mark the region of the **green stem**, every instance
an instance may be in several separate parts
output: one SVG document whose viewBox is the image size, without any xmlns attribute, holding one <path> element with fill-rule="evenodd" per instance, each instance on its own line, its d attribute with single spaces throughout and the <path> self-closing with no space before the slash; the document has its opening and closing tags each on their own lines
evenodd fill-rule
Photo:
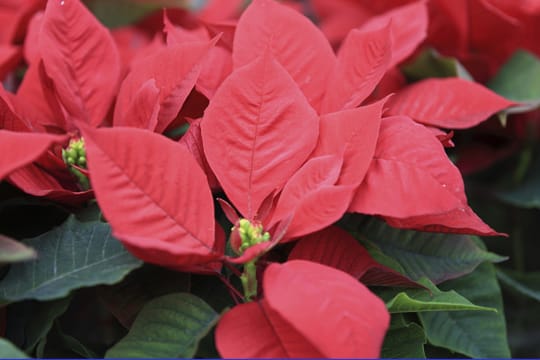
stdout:
<svg viewBox="0 0 540 360">
<path fill-rule="evenodd" d="M 246 302 L 252 301 L 254 297 L 256 297 L 258 289 L 256 274 L 256 264 L 255 266 L 256 258 L 244 264 L 244 271 L 240 278 L 241 280 L 244 291 L 244 298 Z"/>
</svg>

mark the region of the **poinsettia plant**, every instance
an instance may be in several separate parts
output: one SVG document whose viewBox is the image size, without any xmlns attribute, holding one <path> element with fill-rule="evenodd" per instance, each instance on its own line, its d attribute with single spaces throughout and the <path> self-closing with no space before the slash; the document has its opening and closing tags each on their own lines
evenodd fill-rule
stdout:
<svg viewBox="0 0 540 360">
<path fill-rule="evenodd" d="M 488 250 L 479 236 L 513 241 L 494 221 L 488 225 L 468 203 L 463 176 L 453 160 L 461 142 L 454 132 L 472 133 L 495 118 L 530 110 L 532 105 L 464 75 L 470 63 L 454 61 L 456 72 L 443 78 L 431 72 L 443 66 L 424 49 L 434 38 L 441 1 L 387 1 L 379 7 L 367 3 L 262 0 L 205 2 L 121 0 L 113 5 L 105 0 L 38 0 L 0 6 L 0 16 L 17 13 L 5 38 L 6 48 L 17 47 L 18 55 L 0 55 L 0 75 L 5 78 L 0 94 L 0 176 L 2 182 L 0 254 L 0 352 L 3 356 L 138 357 L 423 357 L 454 352 L 471 357 L 510 357 L 501 293 L 494 264 L 507 259 Z"/>
</svg>

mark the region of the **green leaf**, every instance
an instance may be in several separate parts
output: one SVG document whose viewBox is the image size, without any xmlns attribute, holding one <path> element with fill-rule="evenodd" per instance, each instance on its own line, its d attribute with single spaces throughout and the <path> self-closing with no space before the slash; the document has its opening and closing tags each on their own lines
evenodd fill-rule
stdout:
<svg viewBox="0 0 540 360">
<path fill-rule="evenodd" d="M 373 242 L 387 255 L 397 260 L 411 279 L 416 280 L 425 276 L 435 283 L 438 283 L 470 273 L 481 263 L 485 261 L 499 262 L 505 260 L 506 258 L 484 250 L 476 245 L 473 237 L 467 235 L 453 234 L 431 233 L 397 229 L 391 227 L 379 220 L 373 219 L 367 223 L 363 225 L 360 231 L 363 236 Z"/>
<path fill-rule="evenodd" d="M 517 186 L 511 189 L 505 190 L 501 190 L 495 193 L 498 199 L 511 205 L 522 208 L 540 208 L 540 158 L 539 154 L 535 153 L 533 158 L 532 163 L 525 163 L 528 165 L 528 173 L 523 170 L 526 174 L 522 182 Z"/>
<path fill-rule="evenodd" d="M 186 293 L 177 293 L 163 296 L 153 300 L 146 304 L 136 319 L 129 333 L 106 353 L 105 358 L 169 358 L 178 357 L 191 358 L 195 354 L 199 341 L 209 332 L 219 319 L 219 315 L 203 300 L 193 295 Z"/>
<path fill-rule="evenodd" d="M 133 269 L 141 266 L 142 262 L 126 251 L 121 243 L 112 237 L 110 226 L 104 223 L 98 222 L 79 223 L 72 215 L 60 226 L 46 233 L 34 238 L 22 242 L 34 248 L 38 254 L 38 259 L 35 261 L 12 265 L 7 275 L 0 283 L 0 297 L 6 301 L 18 301 L 26 299 L 47 300 L 65 297 L 70 291 L 83 287 L 88 287 L 100 284 L 113 284 L 118 282 Z"/>
<path fill-rule="evenodd" d="M 540 103 L 540 59 L 531 53 L 524 50 L 518 50 L 512 56 L 501 68 L 496 76 L 488 82 L 488 87 L 499 94 L 511 100 L 529 103 Z"/>
<path fill-rule="evenodd" d="M 443 291 L 439 290 L 432 282 L 425 278 L 423 278 L 417 281 L 426 287 L 430 291 L 423 289 L 408 289 L 398 293 L 385 303 L 390 313 L 422 312 L 437 311 L 474 310 L 496 311 L 492 308 L 475 305 L 465 298 L 453 290 Z M 395 294 L 398 290 L 392 289 L 383 291 L 379 295 L 385 300 L 390 298 L 390 295 Z"/>
<path fill-rule="evenodd" d="M 147 302 L 157 297 L 172 293 L 187 291 L 190 289 L 190 281 L 191 275 L 187 273 L 181 273 L 149 264 L 145 265 L 129 274 L 122 282 L 111 286 L 102 286 L 97 289 L 100 299 L 106 307 L 125 328 L 130 328 L 137 315 Z"/>
<path fill-rule="evenodd" d="M 523 295 L 540 302 L 540 272 L 530 273 L 522 273 L 517 271 L 505 270 L 498 268 L 496 272 L 498 278 L 503 285 L 516 292 Z"/>
<path fill-rule="evenodd" d="M 2 338 L 0 338 L 0 358 L 4 359 L 15 358 L 29 358 L 29 356 L 24 353 L 7 340 Z"/>
<path fill-rule="evenodd" d="M 147 2 L 132 0 L 117 0 L 113 1 L 107 0 L 86 0 L 87 5 L 101 23 L 108 27 L 112 28 L 124 26 L 134 23 L 153 12 L 163 8 L 182 7 L 186 8 L 188 5 L 186 0 L 156 0 L 151 2 Z"/>
<path fill-rule="evenodd" d="M 448 281 L 441 285 L 442 289 L 448 290 L 452 289 L 459 292 L 475 303 L 480 305 L 497 309 L 499 312 L 441 312 L 419 313 L 419 317 L 422 323 L 428 339 L 431 344 L 472 357 L 479 358 L 507 358 L 511 356 L 508 345 L 501 294 L 493 264 L 485 263 L 477 267 L 474 272 L 461 278 Z"/>
<path fill-rule="evenodd" d="M 390 328 L 385 337 L 381 353 L 381 358 L 426 358 L 424 350 L 424 344 L 426 344 L 426 337 L 422 327 L 415 323 L 406 321 L 402 314 L 393 314 L 391 320 Z"/>
<path fill-rule="evenodd" d="M 417 81 L 428 78 L 460 77 L 472 81 L 472 77 L 463 66 L 456 58 L 443 56 L 433 49 L 427 49 L 422 52 L 411 62 L 403 67 L 402 70 L 409 80 L 413 81 Z"/>
<path fill-rule="evenodd" d="M 363 238 L 361 238 L 360 241 L 365 247 L 369 253 L 373 258 L 376 261 L 380 264 L 384 265 L 402 274 L 407 274 L 403 268 L 399 262 L 393 258 L 383 253 L 381 249 L 373 242 Z"/>
<path fill-rule="evenodd" d="M 26 246 L 20 242 L 5 236 L 0 235 L 0 264 L 5 263 L 12 263 L 24 261 L 36 258 L 37 254 L 32 248 Z"/>
<path fill-rule="evenodd" d="M 52 301 L 43 302 L 33 301 L 26 301 L 11 305 L 9 309 L 7 326 L 9 338 L 16 344 L 29 353 L 33 351 L 38 343 L 47 336 L 53 325 L 54 321 L 66 311 L 71 301 L 70 296 L 65 298 Z"/>
</svg>

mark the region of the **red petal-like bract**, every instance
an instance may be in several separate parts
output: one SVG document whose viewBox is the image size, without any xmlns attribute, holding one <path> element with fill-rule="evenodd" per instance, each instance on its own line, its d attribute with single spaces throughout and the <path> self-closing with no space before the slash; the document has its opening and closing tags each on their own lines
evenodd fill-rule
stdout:
<svg viewBox="0 0 540 360">
<path fill-rule="evenodd" d="M 346 231 L 336 226 L 330 226 L 323 230 L 300 238 L 289 255 L 288 260 L 300 259 L 311 261 L 332 267 L 341 270 L 362 281 L 366 285 L 405 286 L 419 287 L 416 283 L 405 276 L 375 261 L 364 247 Z"/>
<path fill-rule="evenodd" d="M 27 121 L 33 127 L 34 131 L 44 131 L 49 128 L 55 128 L 63 132 L 73 130 L 72 124 L 66 124 L 66 120 L 58 98 L 55 94 L 54 86 L 51 80 L 45 72 L 43 61 L 39 59 L 30 64 L 13 100 L 14 109 L 18 116 Z"/>
<path fill-rule="evenodd" d="M 323 115 L 320 120 L 320 130 L 319 141 L 312 157 L 329 154 L 344 154 L 343 166 L 337 184 L 342 185 L 353 185 L 358 186 L 363 180 L 375 152 L 381 120 L 381 116 L 384 104 L 386 100 L 382 100 L 370 105 Z"/>
<path fill-rule="evenodd" d="M 378 16 L 372 18 L 361 26 L 359 30 L 366 31 L 381 28 L 391 21 L 392 47 L 392 57 L 389 66 L 392 67 L 398 64 L 412 54 L 418 45 L 423 41 L 426 36 L 428 24 L 428 14 L 425 0 L 422 0 L 417 2 L 399 7 Z"/>
<path fill-rule="evenodd" d="M 272 224 L 280 221 L 294 214 L 292 221 L 287 230 L 287 238 L 297 237 L 321 229 L 338 220 L 346 211 L 350 202 L 354 189 L 334 186 L 338 178 L 341 169 L 342 159 L 340 155 L 327 155 L 310 159 L 297 171 L 285 185 L 274 210 Z"/>
<path fill-rule="evenodd" d="M 218 254 L 214 253 L 214 215 L 212 197 L 205 175 L 190 153 L 182 146 L 162 136 L 143 130 L 133 128 L 93 129 L 83 127 L 92 186 L 99 204 L 111 226 L 116 237 L 122 241 L 126 247 L 142 260 L 164 266 L 175 267 L 203 264 L 216 258 Z"/>
<path fill-rule="evenodd" d="M 355 279 L 342 271 L 319 264 L 302 260 L 294 260 L 281 264 L 272 264 L 265 271 L 263 281 L 264 299 L 256 303 L 243 304 L 234 308 L 223 316 L 216 330 L 216 343 L 218 350 L 223 357 L 247 358 L 254 357 L 281 357 L 375 358 L 379 356 L 381 347 L 389 322 L 389 315 L 383 302 Z"/>
<path fill-rule="evenodd" d="M 204 150 L 208 161 L 229 199 L 244 217 L 252 219 L 265 198 L 273 191 L 281 188 L 294 172 L 301 166 L 315 146 L 318 134 L 318 117 L 290 76 L 268 51 L 254 62 L 233 72 L 220 87 L 206 110 L 201 125 Z"/>
<path fill-rule="evenodd" d="M 181 138 L 178 143 L 186 147 L 190 152 L 201 168 L 205 173 L 207 177 L 209 185 L 211 189 L 219 189 L 220 187 L 219 183 L 215 175 L 209 165 L 204 153 L 202 138 L 201 133 L 201 120 L 200 118 L 191 122 L 191 123 L 187 131 Z"/>
<path fill-rule="evenodd" d="M 350 210 L 360 213 L 400 218 L 405 218 L 422 215 L 434 214 L 466 207 L 466 199 L 462 177 L 458 170 L 448 158 L 440 141 L 429 130 L 405 116 L 383 118 L 376 151 L 370 167 L 364 181 L 360 186 L 351 205 Z"/>
<path fill-rule="evenodd" d="M 40 44 L 40 52 L 47 74 L 52 80 L 59 99 L 64 106 L 72 120 L 81 120 L 93 126 L 97 126 L 103 122 L 116 92 L 120 74 L 120 61 L 115 44 L 109 32 L 85 7 L 79 0 L 49 0 L 43 19 L 39 38 Z"/>
<path fill-rule="evenodd" d="M 238 23 L 234 39 L 233 62 L 235 69 L 251 62 L 269 49 L 279 62 L 284 66 L 303 92 L 312 106 L 318 111 L 325 89 L 328 76 L 336 61 L 334 53 L 325 37 L 315 25 L 301 14 L 272 0 L 254 0 L 242 15 Z"/>
<path fill-rule="evenodd" d="M 123 82 L 118 97 L 114 117 L 120 119 L 131 105 L 131 101 L 144 84 L 151 79 L 155 79 L 155 85 L 159 91 L 159 111 L 156 132 L 162 133 L 175 118 L 195 84 L 201 70 L 201 63 L 210 48 L 214 45 L 215 41 L 202 41 L 198 42 L 190 42 L 178 45 L 162 48 L 158 52 L 136 62 L 129 74 Z"/>
<path fill-rule="evenodd" d="M 465 234 L 488 236 L 507 236 L 506 234 L 497 232 L 482 221 L 469 206 L 465 205 L 461 207 L 447 212 L 422 216 L 400 219 L 385 217 L 385 221 L 390 225 L 397 228 L 401 228 L 435 232 Z"/>
<path fill-rule="evenodd" d="M 326 357 L 354 358 L 359 357 L 375 358 L 379 356 L 382 343 L 389 324 L 389 315 L 383 301 L 373 294 L 353 277 L 339 270 L 319 264 L 302 260 L 293 260 L 282 264 L 272 264 L 266 269 L 263 281 L 264 295 L 269 306 L 294 327 Z"/>
<path fill-rule="evenodd" d="M 273 357 L 304 358 L 308 357 L 353 358 L 375 358 L 379 356 L 382 344 L 390 319 L 384 303 L 354 278 L 344 272 L 319 264 L 302 260 L 294 260 L 281 264 L 272 264 L 266 270 L 263 277 L 264 299 L 256 303 L 243 304 L 232 309 L 222 317 L 216 330 L 216 345 L 222 357 L 249 358 Z"/>
<path fill-rule="evenodd" d="M 145 82 L 133 96 L 127 108 L 122 112 L 117 112 L 117 117 L 114 118 L 114 126 L 129 126 L 153 131 L 156 129 L 158 122 L 158 115 L 160 107 L 159 99 L 160 93 L 159 89 L 156 87 L 156 83 L 154 79 L 150 79 Z"/>
<path fill-rule="evenodd" d="M 264 299 L 258 302 L 252 302 L 239 305 L 224 314 L 220 320 L 216 329 L 216 345 L 221 356 L 227 358 L 324 358 L 322 354 L 292 326 L 280 317 L 276 312 L 269 308 Z"/>
<path fill-rule="evenodd" d="M 391 50 L 392 44 L 390 36 L 390 26 L 388 25 L 380 29 L 369 31 L 352 30 L 348 35 L 338 54 L 338 60 L 333 72 L 328 81 L 327 90 L 322 104 L 321 113 L 326 113 L 355 107 L 362 103 L 373 91 L 385 73 L 389 66 L 392 57 Z"/>
<path fill-rule="evenodd" d="M 0 152 L 4 154 L 9 154 L 9 156 L 4 156 L 0 157 L 0 179 L 2 179 L 7 175 L 16 169 L 28 164 L 35 160 L 49 148 L 52 143 L 61 141 L 65 139 L 63 136 L 44 134 L 22 133 L 15 132 L 4 130 L 0 130 Z"/>
<path fill-rule="evenodd" d="M 463 129 L 472 127 L 485 120 L 493 114 L 515 104 L 479 84 L 458 78 L 448 78 L 444 79 L 429 79 L 414 84 L 400 91 L 388 101 L 388 114 L 399 115 L 406 115 L 417 121 L 427 125 L 450 129 Z"/>
</svg>

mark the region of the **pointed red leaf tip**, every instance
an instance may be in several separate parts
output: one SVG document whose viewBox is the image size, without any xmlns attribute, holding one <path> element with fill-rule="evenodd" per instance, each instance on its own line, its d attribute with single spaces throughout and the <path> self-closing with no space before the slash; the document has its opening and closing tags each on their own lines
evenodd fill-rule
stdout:
<svg viewBox="0 0 540 360">
<path fill-rule="evenodd" d="M 22 133 L 4 130 L 0 130 L 0 151 L 10 156 L 0 157 L 0 180 L 13 171 L 34 161 L 48 149 L 52 144 L 64 141 L 66 137 L 46 134 Z"/>
<path fill-rule="evenodd" d="M 71 118 L 84 121 L 93 126 L 97 126 L 102 123 L 108 111 L 116 92 L 120 74 L 120 61 L 116 46 L 108 30 L 103 26 L 96 19 L 79 0 L 49 0 L 43 17 L 39 41 L 40 53 L 48 76 L 52 79 L 56 93 Z"/>
<path fill-rule="evenodd" d="M 200 127 L 201 119 L 192 120 L 187 131 L 180 139 L 178 143 L 186 147 L 192 155 L 206 175 L 208 180 L 209 185 L 212 190 L 220 189 L 219 183 L 215 175 L 209 165 L 204 153 Z"/>
<path fill-rule="evenodd" d="M 393 67 L 401 62 L 411 55 L 426 37 L 428 25 L 428 14 L 426 0 L 422 0 L 414 3 L 398 7 L 378 16 L 373 17 L 359 28 L 362 31 L 368 31 L 381 28 L 390 22 L 391 26 L 392 44 L 392 56 L 389 67 Z"/>
<path fill-rule="evenodd" d="M 308 19 L 298 12 L 273 0 L 254 0 L 239 19 L 235 35 L 233 51 L 233 63 L 235 68 L 248 64 L 265 52 L 267 48 L 271 48 L 272 53 L 294 79 L 314 109 L 319 110 L 329 74 L 329 70 L 334 68 L 336 58 L 327 40 L 318 28 Z"/>
<path fill-rule="evenodd" d="M 209 49 L 214 45 L 215 41 L 200 41 L 187 43 L 161 48 L 155 53 L 136 62 L 131 71 L 123 82 L 118 97 L 115 109 L 114 117 L 119 118 L 127 111 L 133 99 L 147 81 L 151 79 L 155 79 L 155 85 L 159 91 L 159 109 L 157 125 L 154 132 L 162 133 L 175 118 L 195 85 L 201 70 L 201 64 Z"/>
<path fill-rule="evenodd" d="M 245 218 L 253 219 L 264 199 L 273 191 L 282 187 L 285 183 L 303 163 L 314 148 L 318 137 L 318 116 L 310 106 L 294 81 L 270 53 L 266 52 L 254 62 L 233 72 L 220 87 L 206 110 L 201 124 L 202 136 L 205 154 L 210 165 L 231 202 Z"/>
<path fill-rule="evenodd" d="M 382 113 L 386 98 L 370 105 L 323 115 L 320 120 L 320 130 L 319 141 L 312 155 L 313 157 L 328 154 L 343 154 L 343 166 L 337 184 L 342 185 L 351 185 L 358 186 L 362 181 L 368 169 L 375 151 L 378 137 Z"/>
<path fill-rule="evenodd" d="M 289 260 L 306 260 L 322 264 L 345 272 L 357 279 L 366 285 L 379 285 L 401 286 L 418 287 L 419 285 L 405 276 L 375 261 L 364 247 L 353 237 L 346 231 L 336 226 L 330 226 L 318 232 L 300 238 L 289 255 Z"/>
<path fill-rule="evenodd" d="M 363 182 L 358 189 L 349 210 L 365 214 L 402 218 L 425 215 L 436 214 L 466 207 L 466 199 L 462 177 L 458 170 L 448 158 L 440 141 L 427 129 L 423 125 L 415 123 L 409 118 L 402 116 L 383 118 L 375 154 L 369 169 Z"/>
<path fill-rule="evenodd" d="M 383 219 L 390 225 L 397 228 L 411 229 L 424 231 L 444 233 L 465 234 L 485 236 L 502 236 L 507 237 L 507 234 L 497 232 L 482 221 L 474 212 L 470 207 L 465 204 L 462 207 L 445 212 L 402 219 L 386 217 Z"/>
<path fill-rule="evenodd" d="M 160 92 L 154 79 L 149 79 L 141 85 L 137 92 L 136 92 L 124 112 L 116 112 L 117 117 L 113 119 L 114 126 L 129 126 L 152 131 L 156 129 L 158 122 L 158 115 L 160 108 L 160 104 L 159 100 Z"/>
<path fill-rule="evenodd" d="M 56 128 L 60 132 L 72 131 L 72 124 L 66 124 L 65 114 L 62 110 L 51 79 L 45 72 L 43 62 L 41 59 L 30 64 L 15 97 L 12 98 L 15 112 L 23 119 L 24 119 L 35 129 L 39 131 L 47 131 L 44 129 Z"/>
<path fill-rule="evenodd" d="M 388 103 L 388 114 L 397 115 L 406 115 L 423 124 L 449 129 L 465 129 L 475 126 L 495 113 L 515 104 L 479 84 L 459 78 L 448 78 L 446 79 L 430 79 L 419 82 L 405 88 L 390 99 Z"/>
<path fill-rule="evenodd" d="M 354 187 L 335 186 L 342 164 L 342 158 L 338 155 L 327 155 L 310 159 L 297 171 L 285 185 L 278 201 L 268 228 L 288 217 L 293 216 L 282 242 L 316 231 L 338 220 L 346 212 L 354 192 Z"/>
<path fill-rule="evenodd" d="M 259 358 L 269 357 L 293 358 L 322 357 L 337 358 L 375 358 L 379 356 L 383 340 L 389 324 L 389 315 L 383 302 L 355 279 L 342 271 L 316 263 L 302 260 L 294 260 L 281 264 L 272 264 L 265 271 L 263 281 L 265 298 L 259 302 L 243 304 L 232 309 L 221 318 L 216 330 L 216 345 L 221 355 L 227 358 Z"/>
<path fill-rule="evenodd" d="M 382 78 L 389 67 L 392 56 L 391 49 L 390 23 L 383 27 L 372 31 L 352 30 L 348 35 L 338 53 L 338 60 L 328 81 L 326 92 L 322 105 L 321 113 L 327 113 L 340 110 L 353 108 L 361 104 L 373 91 Z"/>
<path fill-rule="evenodd" d="M 205 175 L 191 155 L 184 147 L 159 135 L 143 130 L 132 128 L 92 129 L 84 125 L 82 131 L 85 141 L 92 186 L 99 204 L 111 226 L 115 235 L 135 255 L 145 261 L 164 266 L 175 267 L 198 265 L 214 260 L 219 254 L 214 253 L 214 216 L 212 196 Z"/>
</svg>

